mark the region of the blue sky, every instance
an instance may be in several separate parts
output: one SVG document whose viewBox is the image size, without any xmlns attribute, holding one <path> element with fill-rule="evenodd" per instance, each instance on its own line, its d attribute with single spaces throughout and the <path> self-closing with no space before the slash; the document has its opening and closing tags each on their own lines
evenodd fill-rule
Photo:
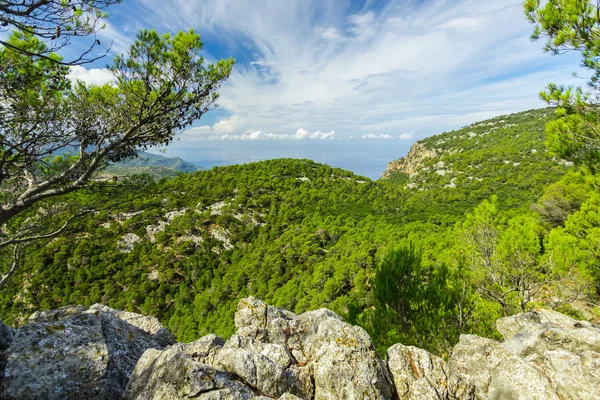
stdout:
<svg viewBox="0 0 600 400">
<path fill-rule="evenodd" d="M 207 61 L 232 56 L 238 60 L 233 74 L 220 90 L 219 108 L 207 114 L 190 129 L 181 134 L 180 142 L 211 140 L 376 139 L 411 141 L 498 115 L 543 106 L 537 95 L 548 82 L 582 84 L 570 75 L 578 69 L 579 62 L 576 54 L 554 57 L 542 51 L 542 43 L 532 43 L 529 39 L 533 26 L 526 21 L 520 0 L 399 0 L 377 1 L 309 0 L 125 0 L 123 4 L 112 7 L 106 28 L 99 35 L 104 44 L 113 41 L 112 54 L 125 51 L 140 28 L 155 28 L 161 32 L 194 29 L 201 34 Z M 104 61 L 73 70 L 73 77 L 97 83 L 109 80 Z"/>
</svg>

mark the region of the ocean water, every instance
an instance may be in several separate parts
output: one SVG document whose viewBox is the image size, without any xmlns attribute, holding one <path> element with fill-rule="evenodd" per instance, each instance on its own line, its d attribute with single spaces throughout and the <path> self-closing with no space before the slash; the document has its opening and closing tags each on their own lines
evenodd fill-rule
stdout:
<svg viewBox="0 0 600 400">
<path fill-rule="evenodd" d="M 411 143 L 398 140 L 348 139 L 344 140 L 268 140 L 246 141 L 215 141 L 175 142 L 171 144 L 163 155 L 170 157 L 180 157 L 184 160 L 208 169 L 215 166 L 222 166 L 247 163 L 278 158 L 304 158 L 352 171 L 356 174 L 374 179 L 378 179 L 385 170 L 388 163 L 405 155 L 408 151 Z"/>
</svg>

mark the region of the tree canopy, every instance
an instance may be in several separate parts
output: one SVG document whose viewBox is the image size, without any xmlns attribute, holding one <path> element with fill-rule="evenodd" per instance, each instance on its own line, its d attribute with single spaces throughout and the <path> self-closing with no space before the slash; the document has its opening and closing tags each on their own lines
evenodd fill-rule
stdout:
<svg viewBox="0 0 600 400">
<path fill-rule="evenodd" d="M 532 40 L 545 40 L 544 50 L 558 55 L 567 52 L 576 51 L 581 53 L 582 65 L 593 74 L 588 81 L 587 88 L 550 84 L 545 91 L 541 93 L 541 98 L 550 104 L 557 107 L 557 119 L 548 124 L 547 130 L 550 149 L 565 158 L 587 167 L 594 174 L 600 169 L 600 37 L 598 29 L 600 22 L 600 3 L 585 0 L 526 0 L 524 4 L 525 12 L 529 20 L 535 24 Z"/>
<path fill-rule="evenodd" d="M 231 58 L 208 65 L 200 54 L 203 44 L 198 34 L 192 30 L 175 34 L 159 34 L 153 30 L 141 30 L 128 53 L 116 56 L 108 68 L 113 75 L 113 81 L 101 86 L 69 81 L 68 75 L 73 62 L 63 62 L 63 58 L 55 52 L 70 44 L 70 37 L 92 35 L 99 29 L 98 22 L 106 16 L 102 10 L 118 1 L 52 1 L 3 2 L 0 8 L 0 19 L 7 28 L 17 28 L 6 41 L 0 42 L 0 189 L 0 250 L 10 246 L 19 246 L 35 239 L 48 238 L 63 231 L 67 222 L 91 209 L 72 203 L 67 205 L 47 203 L 51 199 L 82 189 L 102 186 L 94 177 L 109 163 L 135 157 L 139 151 L 153 146 L 169 144 L 175 134 L 216 106 L 218 88 L 230 74 L 234 64 Z M 35 205 L 53 210 L 15 222 L 15 218 Z M 63 40 L 59 46 L 47 47 L 47 38 L 54 44 L 58 38 L 48 36 L 53 28 Z M 63 216 L 62 220 L 53 218 L 57 212 Z"/>
</svg>

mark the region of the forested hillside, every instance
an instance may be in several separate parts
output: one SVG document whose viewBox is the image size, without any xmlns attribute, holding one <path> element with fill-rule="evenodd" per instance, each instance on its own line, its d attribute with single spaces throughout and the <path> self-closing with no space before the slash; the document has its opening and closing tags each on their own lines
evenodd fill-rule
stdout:
<svg viewBox="0 0 600 400">
<path fill-rule="evenodd" d="M 70 304 L 90 305 L 99 301 L 111 307 L 157 316 L 180 340 L 190 341 L 210 332 L 226 336 L 234 333 L 233 316 L 239 299 L 251 295 L 298 313 L 327 306 L 345 317 L 348 322 L 364 326 L 382 350 L 396 341 L 416 344 L 442 354 L 457 341 L 459 333 L 471 332 L 490 337 L 497 335 L 493 322 L 500 317 L 540 303 L 580 317 L 594 318 L 600 249 L 600 203 L 595 176 L 587 176 L 548 154 L 544 142 L 543 127 L 552 116 L 552 110 L 538 110 L 498 118 L 425 139 L 416 148 L 430 152 L 408 171 L 406 161 L 393 162 L 382 180 L 374 181 L 350 172 L 305 160 L 282 159 L 195 172 L 159 181 L 136 176 L 126 183 L 115 183 L 114 191 L 83 192 L 72 197 L 80 202 L 100 203 L 122 199 L 117 208 L 81 217 L 71 234 L 55 238 L 28 253 L 25 264 L 0 294 L 0 319 L 18 326 L 32 311 Z"/>
<path fill-rule="evenodd" d="M 137 174 L 148 174 L 157 178 L 168 177 L 172 177 L 182 172 L 187 173 L 201 170 L 202 168 L 187 162 L 178 157 L 171 158 L 146 152 L 139 152 L 138 157 L 109 165 L 103 172 L 103 176 L 107 177 L 114 176 L 127 176 Z"/>
</svg>

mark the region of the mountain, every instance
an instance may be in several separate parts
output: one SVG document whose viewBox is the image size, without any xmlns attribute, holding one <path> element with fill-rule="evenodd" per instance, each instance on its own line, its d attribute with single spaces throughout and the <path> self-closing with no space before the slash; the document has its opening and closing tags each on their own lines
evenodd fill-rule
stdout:
<svg viewBox="0 0 600 400">
<path fill-rule="evenodd" d="M 11 325 L 21 325 L 32 312 L 72 304 L 90 305 L 96 303 L 157 317 L 180 341 L 191 341 L 211 332 L 227 337 L 235 332 L 234 315 L 240 298 L 254 296 L 298 314 L 327 306 L 350 323 L 364 326 L 382 351 L 395 342 L 417 345 L 445 355 L 465 332 L 498 339 L 494 320 L 520 309 L 519 297 L 510 295 L 503 305 L 485 297 L 477 290 L 485 277 L 466 267 L 479 259 L 470 240 L 481 225 L 488 230 L 495 262 L 511 274 L 520 263 L 509 256 L 517 251 L 532 268 L 545 268 L 540 276 L 551 276 L 549 267 L 585 278 L 585 289 L 594 286 L 596 214 L 598 200 L 570 166 L 548 154 L 544 144 L 544 123 L 552 118 L 551 110 L 536 110 L 486 121 L 419 141 L 404 159 L 390 164 L 384 178 L 376 181 L 308 160 L 280 159 L 193 172 L 158 182 L 115 183 L 108 193 L 79 194 L 74 201 L 116 206 L 78 220 L 68 237 L 57 237 L 26 256 L 27 268 L 20 269 L 0 293 L 0 318 Z M 381 308 L 381 292 L 374 291 L 379 271 L 396 248 L 417 247 L 420 260 L 407 275 L 416 284 L 395 286 L 392 294 L 404 299 L 398 307 L 408 310 L 402 322 L 387 321 L 372 313 Z M 581 313 L 558 301 L 557 290 L 575 288 L 564 281 L 527 301 L 557 307 L 566 312 Z M 569 212 L 551 227 L 531 207 L 565 211 L 566 200 Z M 566 184 L 583 194 L 574 200 L 560 197 Z M 596 319 L 591 310 L 577 316 Z M 576 243 L 579 253 L 568 253 Z"/>
<path fill-rule="evenodd" d="M 128 176 L 136 174 L 149 174 L 158 178 L 165 177 L 171 177 L 175 176 L 179 173 L 188 173 L 201 170 L 202 168 L 193 164 L 184 161 L 178 157 L 170 158 L 146 152 L 139 152 L 138 157 L 112 164 L 103 171 L 103 176 Z"/>
</svg>

